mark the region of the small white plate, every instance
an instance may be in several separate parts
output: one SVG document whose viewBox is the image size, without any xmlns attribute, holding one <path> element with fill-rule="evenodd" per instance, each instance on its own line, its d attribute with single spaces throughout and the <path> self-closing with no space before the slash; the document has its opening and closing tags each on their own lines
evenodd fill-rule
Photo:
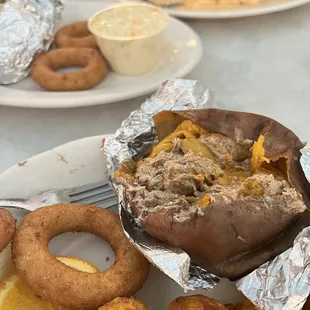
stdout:
<svg viewBox="0 0 310 310">
<path fill-rule="evenodd" d="M 166 10 L 170 15 L 181 18 L 209 19 L 220 19 L 248 17 L 268 14 L 287 10 L 295 8 L 305 4 L 310 3 L 310 0 L 291 0 L 279 1 L 275 0 L 273 4 L 257 6 L 250 8 L 239 9 L 231 10 L 201 10 L 203 11 L 172 9 L 168 9 Z"/>
<path fill-rule="evenodd" d="M 48 91 L 41 88 L 29 77 L 16 84 L 4 85 L 0 86 L 0 105 L 40 108 L 60 108 L 86 106 L 111 103 L 136 97 L 150 93 L 157 89 L 166 80 L 184 77 L 193 70 L 199 61 L 202 55 L 202 46 L 199 38 L 195 32 L 184 23 L 174 18 L 170 18 L 170 22 L 166 32 L 166 44 L 165 49 L 162 53 L 158 68 L 146 74 L 134 77 L 122 76 L 112 72 L 96 87 L 85 91 L 63 92 L 58 92 Z M 103 2 L 76 2 L 71 1 L 66 4 L 63 16 L 62 25 L 75 21 L 86 20 L 91 17 L 94 13 L 102 9 L 108 4 L 115 3 L 112 0 Z"/>
<path fill-rule="evenodd" d="M 33 157 L 9 169 L 0 175 L 0 197 L 21 197 L 30 195 L 37 192 L 49 189 L 75 186 L 102 180 L 107 174 L 106 159 L 100 148 L 103 136 L 98 136 L 75 141 L 58 147 L 54 149 Z M 77 233 L 79 234 L 66 233 L 53 239 L 50 244 L 50 249 L 53 254 L 73 256 L 88 260 L 93 263 L 101 270 L 108 268 L 113 262 L 113 253 L 109 246 L 102 240 L 92 235 Z M 138 293 L 137 297 L 148 305 L 150 310 L 165 310 L 173 299 L 184 294 L 180 287 L 157 269 L 152 268 L 150 275 L 143 289 Z M 222 280 L 215 288 L 208 292 L 204 291 L 191 292 L 190 294 L 203 294 L 217 299 L 225 303 L 231 303 L 238 302 L 243 299 L 241 294 L 237 290 L 232 283 L 226 280 Z M 14 213 L 15 218 L 21 219 L 25 212 L 15 212 Z M 106 260 L 107 256 L 111 259 Z"/>
</svg>

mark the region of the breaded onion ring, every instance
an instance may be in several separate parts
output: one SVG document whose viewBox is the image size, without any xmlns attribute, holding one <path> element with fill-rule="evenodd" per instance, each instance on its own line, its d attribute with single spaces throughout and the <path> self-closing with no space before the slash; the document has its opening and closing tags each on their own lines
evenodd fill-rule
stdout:
<svg viewBox="0 0 310 310">
<path fill-rule="evenodd" d="M 33 62 L 31 68 L 32 79 L 38 84 L 43 87 L 50 90 L 61 91 L 85 90 L 93 87 L 102 81 L 107 74 L 107 65 L 101 53 L 97 50 L 89 48 L 83 48 L 79 49 L 75 48 L 66 48 L 62 49 L 56 49 L 40 55 Z M 68 67 L 75 67 L 73 66 L 84 67 L 74 72 L 56 72 L 57 69 Z"/>
<path fill-rule="evenodd" d="M 87 21 L 83 21 L 79 22 L 75 22 L 64 26 L 59 29 L 56 33 L 54 42 L 57 48 L 71 47 L 80 48 L 92 48 L 97 49 L 97 44 L 95 38 L 90 32 L 87 25 Z"/>
<path fill-rule="evenodd" d="M 132 298 L 119 297 L 99 308 L 98 310 L 148 310 L 148 308 L 141 302 L 132 297 Z"/>
<path fill-rule="evenodd" d="M 169 306 L 169 310 L 222 310 L 227 310 L 227 308 L 222 304 L 216 300 L 202 295 L 196 295 L 192 296 L 177 297 Z"/>
<path fill-rule="evenodd" d="M 120 296 L 129 297 L 135 294 L 143 285 L 147 278 L 149 271 L 149 263 L 144 256 L 137 251 L 124 234 L 118 215 L 99 207 L 86 205 L 69 205 L 61 204 L 38 209 L 26 215 L 16 232 L 13 242 L 13 261 L 17 271 L 34 291 L 36 295 L 53 302 L 70 308 L 95 309 Z M 108 269 L 99 273 L 90 274 L 75 270 L 61 263 L 48 251 L 48 243 L 52 238 L 66 232 L 87 232 L 102 238 L 109 243 L 115 254 L 115 263 Z"/>
<path fill-rule="evenodd" d="M 4 209 L 0 209 L 0 253 L 5 249 L 12 239 L 14 235 L 15 231 L 16 223 L 15 219 L 12 216 L 8 211 Z"/>
</svg>

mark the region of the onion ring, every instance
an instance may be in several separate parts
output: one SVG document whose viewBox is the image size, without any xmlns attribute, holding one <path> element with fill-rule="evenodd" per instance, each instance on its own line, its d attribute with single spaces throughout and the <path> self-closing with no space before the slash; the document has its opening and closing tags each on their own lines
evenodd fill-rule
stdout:
<svg viewBox="0 0 310 310">
<path fill-rule="evenodd" d="M 83 48 L 79 49 L 75 48 L 65 48 L 63 49 L 56 49 L 40 55 L 33 62 L 31 68 L 32 77 L 35 82 L 46 89 L 59 91 L 78 90 L 83 90 L 91 88 L 101 82 L 107 74 L 107 65 L 103 57 L 99 51 L 89 48 Z M 75 66 L 84 67 L 74 72 L 56 72 L 57 69 L 67 67 L 73 67 Z"/>
<path fill-rule="evenodd" d="M 119 297 L 99 308 L 98 310 L 148 310 L 148 308 L 141 302 L 132 297 L 130 298 Z"/>
<path fill-rule="evenodd" d="M 8 211 L 4 209 L 0 209 L 0 253 L 5 249 L 12 239 L 13 237 L 15 232 L 16 222 L 12 215 Z"/>
<path fill-rule="evenodd" d="M 13 261 L 17 271 L 37 295 L 58 304 L 71 308 L 96 309 L 119 296 L 129 297 L 135 294 L 143 285 L 147 278 L 149 271 L 149 263 L 145 257 L 137 251 L 124 234 L 118 215 L 99 207 L 86 205 L 79 205 L 61 204 L 38 209 L 26 215 L 16 232 L 13 242 Z M 66 232 L 87 232 L 102 238 L 109 243 L 115 254 L 115 261 L 113 265 L 103 272 L 91 274 L 75 270 L 61 263 L 48 251 L 48 243 L 52 238 Z"/>
<path fill-rule="evenodd" d="M 75 22 L 64 26 L 59 29 L 56 33 L 54 42 L 57 48 L 71 47 L 80 48 L 94 48 L 94 49 L 98 48 L 95 38 L 88 29 L 87 21 L 82 21 L 80 22 Z"/>
</svg>

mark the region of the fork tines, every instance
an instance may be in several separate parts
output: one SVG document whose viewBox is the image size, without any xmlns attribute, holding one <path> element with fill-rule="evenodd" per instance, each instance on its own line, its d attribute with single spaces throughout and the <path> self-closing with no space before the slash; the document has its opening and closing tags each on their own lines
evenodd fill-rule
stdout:
<svg viewBox="0 0 310 310">
<path fill-rule="evenodd" d="M 93 204 L 100 205 L 100 203 L 104 203 L 104 207 L 107 208 L 111 207 L 117 204 L 117 198 L 115 193 L 108 180 L 104 180 L 88 185 L 77 187 L 69 191 L 70 203 L 78 203 Z"/>
</svg>

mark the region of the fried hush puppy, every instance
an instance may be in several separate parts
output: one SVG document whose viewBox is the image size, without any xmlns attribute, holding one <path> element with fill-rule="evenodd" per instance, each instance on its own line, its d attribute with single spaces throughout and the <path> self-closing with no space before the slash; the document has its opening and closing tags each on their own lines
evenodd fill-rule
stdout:
<svg viewBox="0 0 310 310">
<path fill-rule="evenodd" d="M 193 296 L 189 296 L 179 297 L 174 300 L 169 306 L 169 310 L 227 310 L 227 308 L 222 304 L 216 300 L 202 295 L 195 295 Z"/>
<path fill-rule="evenodd" d="M 256 307 L 250 300 L 246 300 L 243 304 L 241 309 L 244 310 L 260 310 L 260 308 Z"/>
<path fill-rule="evenodd" d="M 13 262 L 18 273 L 32 289 L 35 294 L 54 303 L 74 309 L 94 310 L 118 297 L 130 297 L 140 290 L 148 277 L 149 269 L 149 263 L 146 258 L 135 249 L 124 233 L 118 215 L 100 207 L 84 205 L 59 204 L 38 209 L 26 215 L 17 230 L 13 242 Z M 52 238 L 66 232 L 87 232 L 95 235 L 107 241 L 115 253 L 115 263 L 105 271 L 91 274 L 72 269 L 59 261 L 49 252 L 48 243 Z"/>
<path fill-rule="evenodd" d="M 239 304 L 235 305 L 231 304 L 226 304 L 224 305 L 216 300 L 202 295 L 196 295 L 190 296 L 179 297 L 173 301 L 170 305 L 169 310 L 261 310 L 253 304 L 250 300 L 245 300 L 243 304 Z"/>
<path fill-rule="evenodd" d="M 131 298 L 119 297 L 99 308 L 98 310 L 148 310 L 148 308 L 141 302 L 132 297 Z"/>
<path fill-rule="evenodd" d="M 16 222 L 12 215 L 8 211 L 4 209 L 0 209 L 0 253 L 5 249 L 12 239 L 14 235 L 15 232 Z"/>
<path fill-rule="evenodd" d="M 233 304 L 225 304 L 226 308 L 229 310 L 259 310 L 261 309 L 257 307 L 249 300 L 245 300 L 243 304 L 231 305 Z"/>
<path fill-rule="evenodd" d="M 238 304 L 237 305 L 229 304 L 225 304 L 225 307 L 229 310 L 242 310 L 242 305 Z"/>
</svg>

